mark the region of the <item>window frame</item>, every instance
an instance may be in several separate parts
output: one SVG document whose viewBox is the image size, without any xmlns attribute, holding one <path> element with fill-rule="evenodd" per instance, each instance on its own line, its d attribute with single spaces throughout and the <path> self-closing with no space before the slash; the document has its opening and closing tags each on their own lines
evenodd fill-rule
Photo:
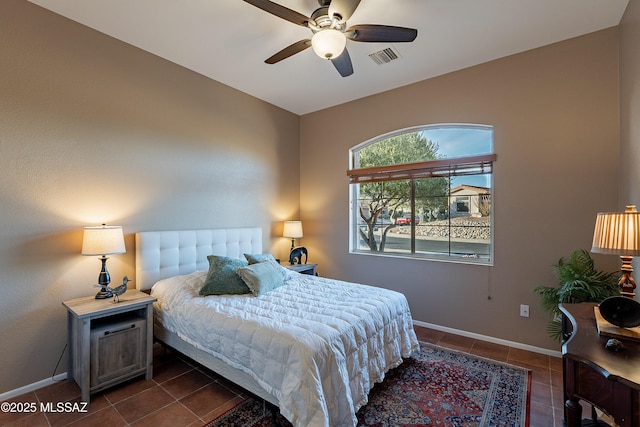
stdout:
<svg viewBox="0 0 640 427">
<path fill-rule="evenodd" d="M 347 173 L 349 180 L 349 200 L 350 204 L 349 221 L 349 253 L 353 254 L 399 258 L 407 258 L 420 260 L 494 266 L 494 205 L 493 164 L 497 158 L 493 148 L 494 128 L 489 125 L 467 124 L 438 124 L 406 128 L 378 136 L 355 146 L 349 150 L 349 169 Z M 358 248 L 360 236 L 356 229 L 359 225 L 359 184 L 400 180 L 409 180 L 413 190 L 416 180 L 423 178 L 443 177 L 450 178 L 458 176 L 488 174 L 490 194 L 478 194 L 478 204 L 483 200 L 491 200 L 489 255 L 484 258 L 466 257 L 462 255 L 452 255 L 450 250 L 446 253 L 416 253 L 415 245 L 416 237 L 415 230 L 416 224 L 411 223 L 411 234 L 410 253 L 398 252 L 377 252 Z M 365 147 L 396 136 L 435 129 L 448 129 L 451 128 L 491 130 L 490 154 L 468 155 L 421 162 L 363 168 L 355 168 L 359 163 L 358 153 Z M 410 215 L 419 215 L 415 210 L 416 194 L 412 190 Z M 453 228 L 449 223 L 449 231 Z M 446 196 L 452 198 L 450 193 Z"/>
</svg>

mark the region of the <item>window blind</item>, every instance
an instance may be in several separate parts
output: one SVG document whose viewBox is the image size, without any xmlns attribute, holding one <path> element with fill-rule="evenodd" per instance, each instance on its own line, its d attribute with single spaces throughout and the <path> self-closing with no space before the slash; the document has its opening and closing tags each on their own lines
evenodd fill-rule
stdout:
<svg viewBox="0 0 640 427">
<path fill-rule="evenodd" d="M 492 173 L 493 163 L 496 159 L 496 154 L 483 155 L 448 159 L 443 159 L 421 162 L 347 170 L 347 174 L 351 184 L 366 183 L 397 180 L 426 178 L 471 175 L 486 173 Z"/>
</svg>

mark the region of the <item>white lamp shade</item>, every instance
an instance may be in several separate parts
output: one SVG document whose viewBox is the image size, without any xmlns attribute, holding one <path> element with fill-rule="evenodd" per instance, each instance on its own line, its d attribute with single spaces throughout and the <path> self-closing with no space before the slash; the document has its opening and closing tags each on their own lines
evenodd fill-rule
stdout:
<svg viewBox="0 0 640 427">
<path fill-rule="evenodd" d="M 319 31 L 314 34 L 311 41 L 314 52 L 320 57 L 324 59 L 332 59 L 338 57 L 344 50 L 346 46 L 346 38 L 344 34 L 337 30 L 328 28 Z"/>
<path fill-rule="evenodd" d="M 122 226 L 102 226 L 94 227 L 85 227 L 84 232 L 82 250 L 82 255 L 94 255 L 94 256 L 126 253 Z"/>
<path fill-rule="evenodd" d="M 303 237 L 303 232 L 302 225 L 301 221 L 285 221 L 283 231 L 283 237 L 294 238 L 299 238 Z"/>
<path fill-rule="evenodd" d="M 636 256 L 640 255 L 640 214 L 633 205 L 628 205 L 624 213 L 598 213 L 597 216 L 591 252 L 604 254 L 624 256 Z"/>
</svg>

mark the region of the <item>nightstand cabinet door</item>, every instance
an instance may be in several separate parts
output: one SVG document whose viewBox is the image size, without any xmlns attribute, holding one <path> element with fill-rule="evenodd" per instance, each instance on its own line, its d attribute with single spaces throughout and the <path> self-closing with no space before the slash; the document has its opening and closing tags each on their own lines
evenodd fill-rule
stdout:
<svg viewBox="0 0 640 427">
<path fill-rule="evenodd" d="M 91 368 L 90 385 L 93 389 L 97 386 L 106 386 L 110 381 L 146 372 L 145 358 L 146 354 L 145 348 L 146 342 L 146 320 L 142 318 L 133 318 L 122 322 L 95 327 L 91 331 Z"/>
</svg>

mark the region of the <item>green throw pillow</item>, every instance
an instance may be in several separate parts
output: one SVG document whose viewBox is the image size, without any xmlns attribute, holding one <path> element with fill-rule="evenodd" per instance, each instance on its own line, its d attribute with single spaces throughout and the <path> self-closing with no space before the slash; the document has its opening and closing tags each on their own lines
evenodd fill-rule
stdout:
<svg viewBox="0 0 640 427">
<path fill-rule="evenodd" d="M 238 275 L 251 290 L 252 293 L 256 296 L 260 296 L 283 285 L 284 283 L 282 276 L 273 263 L 269 261 L 251 264 L 249 266 L 237 268 L 236 271 Z"/>
<path fill-rule="evenodd" d="M 250 264 L 254 264 L 262 262 L 267 260 L 271 260 L 275 261 L 275 259 L 272 254 L 244 254 L 244 256 Z"/>
<path fill-rule="evenodd" d="M 200 291 L 200 295 L 204 296 L 209 295 L 242 294 L 250 293 L 251 291 L 243 281 L 236 273 L 236 268 L 247 266 L 247 261 L 242 259 L 238 259 L 221 256 L 210 255 L 207 258 L 209 262 L 209 270 L 204 285 Z"/>
<path fill-rule="evenodd" d="M 263 262 L 267 262 L 271 263 L 281 276 L 284 282 L 288 277 L 288 270 L 281 266 L 275 259 L 272 254 L 244 254 L 245 258 L 246 258 L 250 265 Z"/>
</svg>

